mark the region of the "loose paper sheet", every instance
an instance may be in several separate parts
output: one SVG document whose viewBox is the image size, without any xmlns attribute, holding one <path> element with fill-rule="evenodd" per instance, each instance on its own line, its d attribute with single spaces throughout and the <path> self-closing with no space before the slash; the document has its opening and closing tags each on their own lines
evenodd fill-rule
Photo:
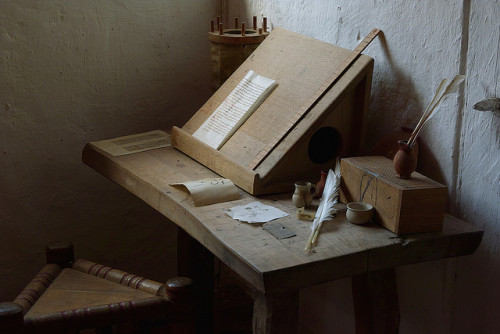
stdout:
<svg viewBox="0 0 500 334">
<path fill-rule="evenodd" d="M 246 205 L 238 206 L 225 210 L 226 214 L 227 214 L 234 219 L 250 223 L 263 223 L 287 216 L 288 214 L 274 207 L 266 205 L 256 201 Z"/>
<path fill-rule="evenodd" d="M 193 136 L 214 148 L 219 149 L 258 107 L 267 97 L 277 85 L 274 80 L 261 76 L 250 70 L 238 85 L 213 113 L 202 125 L 201 127 L 194 132 Z"/>
<path fill-rule="evenodd" d="M 187 188 L 193 199 L 195 206 L 201 206 L 235 200 L 239 199 L 240 195 L 236 186 L 229 179 L 221 178 L 208 178 L 199 180 L 170 184 L 173 186 L 181 186 Z"/>
<path fill-rule="evenodd" d="M 120 156 L 164 147 L 171 146 L 170 135 L 163 131 L 158 130 L 148 132 L 120 137 L 112 139 L 93 142 L 91 143 L 95 146 L 114 156 Z"/>
</svg>

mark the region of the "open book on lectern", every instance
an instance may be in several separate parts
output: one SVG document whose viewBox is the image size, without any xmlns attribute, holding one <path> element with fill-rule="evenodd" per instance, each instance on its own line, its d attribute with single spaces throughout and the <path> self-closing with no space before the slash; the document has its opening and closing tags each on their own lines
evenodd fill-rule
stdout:
<svg viewBox="0 0 500 334">
<path fill-rule="evenodd" d="M 250 70 L 237 86 L 212 114 L 193 134 L 194 137 L 205 143 L 213 148 L 218 150 L 250 116 L 276 87 L 277 83 L 273 80 L 257 74 L 254 71 Z"/>
</svg>

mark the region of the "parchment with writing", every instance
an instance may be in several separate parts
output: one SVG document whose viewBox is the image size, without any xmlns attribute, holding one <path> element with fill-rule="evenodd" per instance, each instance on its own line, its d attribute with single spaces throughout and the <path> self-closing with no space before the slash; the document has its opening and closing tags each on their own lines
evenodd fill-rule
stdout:
<svg viewBox="0 0 500 334">
<path fill-rule="evenodd" d="M 246 205 L 236 206 L 232 208 L 225 210 L 225 213 L 233 219 L 250 223 L 263 223 L 287 216 L 288 214 L 274 207 L 255 201 Z"/>
<path fill-rule="evenodd" d="M 213 113 L 192 136 L 204 142 L 215 149 L 219 149 L 257 108 L 274 89 L 277 85 L 275 81 L 257 74 L 250 70 L 238 85 Z"/>
<path fill-rule="evenodd" d="M 90 143 L 95 146 L 114 156 L 118 156 L 141 152 L 154 149 L 171 146 L 171 140 L 170 135 L 163 131 L 157 130 L 148 132 L 120 137 Z"/>
<path fill-rule="evenodd" d="M 240 199 L 240 195 L 236 186 L 229 179 L 221 178 L 209 178 L 198 180 L 170 184 L 173 186 L 178 186 L 185 187 L 190 193 L 193 199 L 195 206 L 202 206 L 212 204 L 225 202 Z"/>
</svg>

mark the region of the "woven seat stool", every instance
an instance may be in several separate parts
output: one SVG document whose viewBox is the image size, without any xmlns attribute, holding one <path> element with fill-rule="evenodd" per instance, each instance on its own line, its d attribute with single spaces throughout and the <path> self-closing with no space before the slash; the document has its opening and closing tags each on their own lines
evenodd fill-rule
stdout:
<svg viewBox="0 0 500 334">
<path fill-rule="evenodd" d="M 190 278 L 182 277 L 171 278 L 164 284 L 133 275 L 122 271 L 81 259 L 73 261 L 73 245 L 68 242 L 50 243 L 46 249 L 47 264 L 42 269 L 13 302 L 0 303 L 0 333 L 76 333 L 80 330 L 89 333 L 86 329 L 95 328 L 97 333 L 162 333 L 195 333 L 195 309 L 193 299 L 193 282 Z"/>
</svg>

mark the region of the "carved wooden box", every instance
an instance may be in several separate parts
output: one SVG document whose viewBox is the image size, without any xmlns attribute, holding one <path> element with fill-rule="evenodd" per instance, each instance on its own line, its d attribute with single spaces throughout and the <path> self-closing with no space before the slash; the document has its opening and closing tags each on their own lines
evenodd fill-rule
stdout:
<svg viewBox="0 0 500 334">
<path fill-rule="evenodd" d="M 403 179 L 397 178 L 391 160 L 384 157 L 373 156 L 369 157 L 356 157 L 342 159 L 341 164 L 342 181 L 341 186 L 341 201 L 345 203 L 356 201 L 362 201 L 373 205 L 375 209 L 375 218 L 378 223 L 396 234 L 404 234 L 422 232 L 441 231 L 444 217 L 447 193 L 447 187 L 416 172 L 413 173 L 410 179 Z"/>
</svg>

